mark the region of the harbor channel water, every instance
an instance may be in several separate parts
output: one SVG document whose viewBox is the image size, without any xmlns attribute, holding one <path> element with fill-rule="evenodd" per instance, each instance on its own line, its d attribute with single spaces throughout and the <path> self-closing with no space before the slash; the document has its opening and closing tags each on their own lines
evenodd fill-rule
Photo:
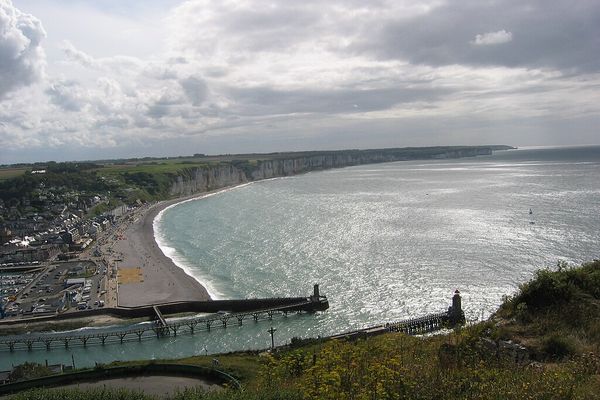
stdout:
<svg viewBox="0 0 600 400">
<path fill-rule="evenodd" d="M 499 306 L 504 295 L 511 295 L 540 268 L 554 268 L 559 260 L 574 264 L 600 258 L 600 146 L 572 148 L 527 149 L 498 152 L 491 156 L 450 160 L 412 161 L 356 166 L 258 182 L 225 191 L 203 199 L 185 202 L 165 210 L 155 222 L 157 240 L 164 253 L 208 288 L 214 298 L 234 298 L 309 295 L 315 282 L 329 298 L 330 309 L 323 313 L 295 315 L 266 322 L 251 323 L 187 335 L 83 348 L 24 351 L 0 350 L 0 370 L 27 361 L 71 364 L 73 359 L 78 367 L 116 360 L 175 358 L 199 354 L 266 348 L 270 345 L 269 327 L 276 327 L 275 344 L 285 344 L 293 337 L 317 337 L 446 310 L 455 289 L 461 290 L 467 320 L 486 318 Z"/>
</svg>

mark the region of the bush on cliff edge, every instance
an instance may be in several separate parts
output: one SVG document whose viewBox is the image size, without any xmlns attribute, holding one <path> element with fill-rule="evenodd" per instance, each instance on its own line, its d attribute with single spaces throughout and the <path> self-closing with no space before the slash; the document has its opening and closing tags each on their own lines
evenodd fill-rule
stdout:
<svg viewBox="0 0 600 400">
<path fill-rule="evenodd" d="M 496 316 L 512 322 L 502 328 L 509 330 L 511 336 L 519 336 L 539 350 L 540 355 L 555 358 L 560 358 L 585 351 L 600 351 L 600 322 L 598 318 L 600 311 L 600 261 L 596 260 L 579 266 L 570 266 L 560 261 L 556 270 L 543 269 L 537 272 L 532 280 L 520 286 L 520 290 L 515 296 L 505 299 Z"/>
</svg>

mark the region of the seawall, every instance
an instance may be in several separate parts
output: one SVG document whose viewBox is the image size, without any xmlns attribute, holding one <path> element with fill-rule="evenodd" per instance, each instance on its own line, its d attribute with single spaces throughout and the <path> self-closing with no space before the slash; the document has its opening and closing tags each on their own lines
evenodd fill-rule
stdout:
<svg viewBox="0 0 600 400">
<path fill-rule="evenodd" d="M 153 318 L 157 315 L 152 307 L 157 306 L 162 314 L 169 315 L 184 313 L 216 313 L 222 311 L 234 313 L 250 312 L 271 309 L 285 309 L 289 311 L 304 311 L 311 312 L 328 310 L 329 304 L 326 297 L 321 296 L 318 300 L 312 300 L 312 297 L 290 297 L 228 300 L 194 301 L 185 301 L 130 307 L 112 307 L 100 308 L 75 312 L 21 319 L 9 319 L 0 321 L 0 326 L 21 325 L 27 323 L 67 320 L 77 318 L 86 318 L 103 315 L 109 315 L 122 318 Z"/>
</svg>

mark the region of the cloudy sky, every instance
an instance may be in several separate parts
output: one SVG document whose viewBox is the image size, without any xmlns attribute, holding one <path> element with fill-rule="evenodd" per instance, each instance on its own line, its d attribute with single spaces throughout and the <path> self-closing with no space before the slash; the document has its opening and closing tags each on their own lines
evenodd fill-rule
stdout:
<svg viewBox="0 0 600 400">
<path fill-rule="evenodd" d="M 140 156 L 167 156 L 200 153 L 230 153 L 465 144 L 558 145 L 600 144 L 600 2 L 596 0 L 502 0 L 305 0 L 301 1 L 221 0 L 0 0 L 0 163 L 52 160 L 74 160 Z"/>
</svg>

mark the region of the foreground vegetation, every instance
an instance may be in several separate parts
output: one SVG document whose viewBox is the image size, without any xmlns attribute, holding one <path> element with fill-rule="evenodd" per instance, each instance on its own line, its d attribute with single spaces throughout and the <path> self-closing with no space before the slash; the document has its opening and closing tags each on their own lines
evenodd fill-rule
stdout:
<svg viewBox="0 0 600 400">
<path fill-rule="evenodd" d="M 595 261 L 573 269 L 561 263 L 556 271 L 539 271 L 533 280 L 523 285 L 515 296 L 506 299 L 496 314 L 489 321 L 454 331 L 447 335 L 419 338 L 393 333 L 354 342 L 328 341 L 280 351 L 275 354 L 237 354 L 220 357 L 221 367 L 242 381 L 245 388 L 243 392 L 230 390 L 214 393 L 192 390 L 173 395 L 174 399 L 457 399 L 600 399 L 600 261 Z M 16 395 L 13 399 L 151 399 L 148 395 L 119 391 L 95 390 L 86 391 L 62 390 L 51 391 L 37 390 Z M 489 346 L 508 339 L 527 345 L 529 357 L 520 361 Z M 184 363 L 208 365 L 209 357 L 194 357 L 178 361 Z"/>
</svg>

